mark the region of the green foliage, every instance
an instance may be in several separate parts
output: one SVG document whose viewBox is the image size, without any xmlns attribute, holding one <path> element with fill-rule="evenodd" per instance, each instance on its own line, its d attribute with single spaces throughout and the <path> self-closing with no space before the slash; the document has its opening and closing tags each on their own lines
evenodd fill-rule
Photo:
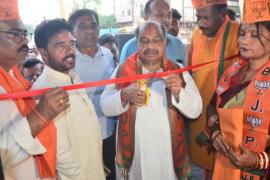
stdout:
<svg viewBox="0 0 270 180">
<path fill-rule="evenodd" d="M 28 33 L 34 33 L 34 27 L 33 26 L 28 24 L 24 24 L 25 27 Z"/>
<path fill-rule="evenodd" d="M 91 6 L 91 9 L 96 10 L 96 7 L 100 5 L 101 4 L 101 0 L 69 0 L 71 4 L 72 8 L 72 11 L 83 8 L 90 8 Z"/>
<path fill-rule="evenodd" d="M 72 9 L 72 12 L 78 9 L 83 8 L 88 8 L 96 11 L 97 13 L 100 6 L 102 0 L 67 0 L 69 1 L 69 5 Z M 103 28 L 113 28 L 117 27 L 116 19 L 114 15 L 107 16 L 101 15 L 99 13 L 100 27 Z"/>
<path fill-rule="evenodd" d="M 117 26 L 116 19 L 114 15 L 107 16 L 99 15 L 100 25 L 100 27 L 105 28 L 111 27 L 116 28 Z"/>
</svg>

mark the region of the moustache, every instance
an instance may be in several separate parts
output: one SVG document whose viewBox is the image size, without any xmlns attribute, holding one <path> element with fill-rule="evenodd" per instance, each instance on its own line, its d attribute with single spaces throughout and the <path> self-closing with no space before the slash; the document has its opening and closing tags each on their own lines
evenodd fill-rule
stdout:
<svg viewBox="0 0 270 180">
<path fill-rule="evenodd" d="M 28 45 L 24 44 L 26 45 L 22 45 L 17 51 L 18 52 L 25 51 L 29 51 L 29 49 Z"/>
<path fill-rule="evenodd" d="M 148 49 L 144 51 L 144 55 L 153 54 L 158 54 L 160 52 L 158 50 L 152 49 Z"/>
</svg>

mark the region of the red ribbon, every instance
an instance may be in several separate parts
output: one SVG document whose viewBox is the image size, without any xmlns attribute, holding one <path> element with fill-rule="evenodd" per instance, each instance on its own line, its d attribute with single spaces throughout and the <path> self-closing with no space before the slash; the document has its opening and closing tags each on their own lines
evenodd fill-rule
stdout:
<svg viewBox="0 0 270 180">
<path fill-rule="evenodd" d="M 143 79 L 156 78 L 161 78 L 173 73 L 178 74 L 182 72 L 187 71 L 210 64 L 217 62 L 218 61 L 210 61 L 210 62 L 199 64 L 192 66 L 190 66 L 172 71 L 168 71 L 164 72 L 156 73 L 143 74 L 126 77 L 104 80 L 92 82 L 83 83 L 70 85 L 60 87 L 67 91 L 86 88 L 92 87 L 103 86 L 110 84 L 118 84 L 123 83 L 132 82 Z M 47 91 L 53 88 L 41 88 L 43 89 L 32 90 L 19 92 L 11 93 L 6 93 L 0 94 L 0 100 L 9 99 L 15 99 L 19 98 L 30 97 L 39 96 L 43 94 Z"/>
</svg>

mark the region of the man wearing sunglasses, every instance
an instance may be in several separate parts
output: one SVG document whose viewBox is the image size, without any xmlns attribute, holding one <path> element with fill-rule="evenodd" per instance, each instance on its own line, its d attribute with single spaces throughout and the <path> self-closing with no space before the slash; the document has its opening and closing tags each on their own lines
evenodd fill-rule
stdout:
<svg viewBox="0 0 270 180">
<path fill-rule="evenodd" d="M 40 178 L 55 178 L 54 169 L 55 162 L 48 160 L 48 154 L 54 153 L 54 138 L 47 138 L 50 134 L 54 132 L 55 128 L 50 121 L 61 112 L 69 107 L 69 100 L 68 95 L 63 89 L 55 88 L 48 91 L 41 96 L 41 100 L 37 105 L 32 97 L 0 100 L 0 149 L 1 161 L 6 179 L 10 178 L 18 180 L 36 180 Z M 28 90 L 30 86 L 16 67 L 26 56 L 28 52 L 28 34 L 18 14 L 18 4 L 16 0 L 7 0 L 0 3 L 0 94 L 7 93 L 11 93 Z M 60 104 L 60 99 L 66 104 Z M 46 133 L 43 131 L 46 127 Z"/>
</svg>

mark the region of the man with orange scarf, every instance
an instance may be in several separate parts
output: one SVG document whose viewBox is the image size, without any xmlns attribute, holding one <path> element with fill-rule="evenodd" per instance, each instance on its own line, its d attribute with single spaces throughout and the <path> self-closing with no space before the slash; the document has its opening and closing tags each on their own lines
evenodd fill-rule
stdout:
<svg viewBox="0 0 270 180">
<path fill-rule="evenodd" d="M 227 0 L 192 0 L 193 5 L 196 10 L 198 28 L 195 29 L 192 35 L 191 46 L 189 54 L 189 66 L 212 61 L 217 61 L 216 63 L 207 65 L 201 68 L 192 71 L 192 75 L 203 99 L 203 112 L 197 121 L 191 122 L 189 125 L 189 147 L 192 164 L 191 166 L 193 179 L 204 179 L 205 175 L 204 169 L 213 170 L 214 154 L 208 151 L 208 145 L 209 143 L 207 134 L 204 130 L 206 123 L 206 108 L 210 100 L 211 96 L 224 69 L 226 69 L 234 60 L 239 54 L 238 39 L 238 33 L 239 25 L 235 22 L 230 21 L 226 14 L 227 4 Z"/>
<path fill-rule="evenodd" d="M 161 180 L 168 179 L 172 180 L 181 179 L 186 179 L 190 176 L 188 156 L 185 148 L 184 127 L 183 115 L 189 118 L 197 118 L 201 112 L 202 104 L 200 95 L 193 80 L 187 71 L 181 74 L 171 74 L 163 78 L 153 78 L 137 82 L 115 85 L 108 85 L 103 93 L 101 97 L 101 107 L 103 112 L 108 116 L 113 116 L 120 115 L 118 125 L 116 160 L 117 167 L 117 179 L 129 179 L 133 180 L 140 179 L 150 179 Z M 166 40 L 166 31 L 164 27 L 158 23 L 153 21 L 147 21 L 135 31 L 138 51 L 117 68 L 111 77 L 125 77 L 140 74 L 152 73 L 173 70 L 179 68 L 178 64 L 165 59 Z"/>
<path fill-rule="evenodd" d="M 0 100 L 0 153 L 5 176 L 20 180 L 35 180 L 41 178 L 55 178 L 55 167 L 56 143 L 55 128 L 51 120 L 58 114 L 69 107 L 69 101 L 68 94 L 60 88 L 55 88 L 45 93 L 41 98 L 41 100 L 37 105 L 32 98 L 23 98 Z M 26 56 L 28 52 L 28 34 L 21 21 L 18 12 L 18 4 L 16 0 L 2 0 L 0 3 L 0 93 L 10 93 L 29 90 L 30 84 L 25 80 L 16 67 Z"/>
</svg>

